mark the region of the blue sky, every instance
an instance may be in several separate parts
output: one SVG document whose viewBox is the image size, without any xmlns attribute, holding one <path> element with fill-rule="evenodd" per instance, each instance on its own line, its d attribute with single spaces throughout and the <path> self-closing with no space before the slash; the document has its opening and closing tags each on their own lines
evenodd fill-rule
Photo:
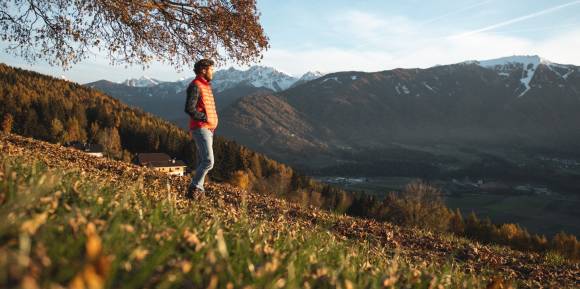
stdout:
<svg viewBox="0 0 580 289">
<path fill-rule="evenodd" d="M 271 47 L 264 55 L 264 60 L 257 64 L 271 66 L 296 76 L 311 70 L 327 72 L 350 70 L 375 71 L 397 68 L 427 67 L 476 59 L 481 60 L 513 55 L 539 55 L 554 62 L 580 65 L 580 0 L 518 0 L 420 1 L 416 0 L 396 1 L 346 1 L 258 0 L 262 24 L 270 40 Z M 141 67 L 110 66 L 107 59 L 97 56 L 82 62 L 65 71 L 41 62 L 32 65 L 2 51 L 0 55 L 1 62 L 84 83 L 101 79 L 119 81 L 144 75 L 163 80 L 175 80 L 181 77 L 189 77 L 192 73 L 188 71 L 177 72 L 174 68 L 158 63 L 152 64 L 150 69 L 144 71 Z"/>
</svg>

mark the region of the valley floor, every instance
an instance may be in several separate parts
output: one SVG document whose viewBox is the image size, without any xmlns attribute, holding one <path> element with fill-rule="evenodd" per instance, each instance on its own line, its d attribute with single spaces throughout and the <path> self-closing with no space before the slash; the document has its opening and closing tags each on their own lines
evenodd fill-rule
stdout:
<svg viewBox="0 0 580 289">
<path fill-rule="evenodd" d="M 508 223 L 517 223 L 527 229 L 532 233 L 545 235 L 551 237 L 562 231 L 580 237 L 580 213 L 577 208 L 580 207 L 580 197 L 573 194 L 538 194 L 528 192 L 522 193 L 515 190 L 505 190 L 501 192 L 486 192 L 471 186 L 459 187 L 451 181 L 439 180 L 431 183 L 443 190 L 445 203 L 451 209 L 459 208 L 465 217 L 473 211 L 481 218 L 489 217 L 495 224 Z M 402 191 L 406 185 L 414 180 L 414 178 L 404 177 L 327 177 L 317 177 L 316 179 L 323 182 L 339 186 L 350 191 L 363 191 L 382 199 L 391 191 Z"/>
</svg>

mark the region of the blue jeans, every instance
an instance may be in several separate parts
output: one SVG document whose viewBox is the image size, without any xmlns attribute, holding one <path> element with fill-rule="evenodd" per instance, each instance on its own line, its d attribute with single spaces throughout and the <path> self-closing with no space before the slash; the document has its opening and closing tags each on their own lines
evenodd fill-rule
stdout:
<svg viewBox="0 0 580 289">
<path fill-rule="evenodd" d="M 196 166 L 195 173 L 193 177 L 189 186 L 191 189 L 196 188 L 204 192 L 204 181 L 207 174 L 213 167 L 214 163 L 214 157 L 212 143 L 213 145 L 213 133 L 209 129 L 205 128 L 199 128 L 192 131 L 192 136 L 196 146 Z"/>
</svg>

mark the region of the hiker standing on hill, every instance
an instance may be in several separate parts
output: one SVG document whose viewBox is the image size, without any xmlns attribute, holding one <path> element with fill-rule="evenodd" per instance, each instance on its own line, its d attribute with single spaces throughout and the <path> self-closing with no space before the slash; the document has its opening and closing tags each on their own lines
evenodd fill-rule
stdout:
<svg viewBox="0 0 580 289">
<path fill-rule="evenodd" d="M 213 77 L 213 69 L 214 61 L 207 59 L 202 59 L 195 63 L 194 68 L 196 77 L 190 84 L 187 89 L 187 95 L 185 107 L 185 111 L 190 117 L 190 122 L 189 127 L 196 146 L 196 166 L 195 173 L 187 190 L 186 197 L 191 199 L 203 196 L 205 192 L 204 187 L 204 181 L 207 174 L 213 167 L 214 163 L 213 144 L 213 135 L 218 123 L 218 118 L 214 99 L 210 82 Z"/>
</svg>

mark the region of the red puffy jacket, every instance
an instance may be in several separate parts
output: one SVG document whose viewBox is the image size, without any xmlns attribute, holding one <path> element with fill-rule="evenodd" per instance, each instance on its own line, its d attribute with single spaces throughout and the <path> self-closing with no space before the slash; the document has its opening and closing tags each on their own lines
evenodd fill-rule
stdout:
<svg viewBox="0 0 580 289">
<path fill-rule="evenodd" d="M 208 128 L 213 132 L 216 128 L 218 124 L 218 117 L 215 102 L 210 83 L 204 78 L 198 75 L 192 82 L 189 87 L 186 105 L 186 110 L 190 115 L 190 123 L 189 125 L 190 129 L 203 128 Z M 199 115 L 204 116 L 200 120 Z M 195 112 L 187 110 L 191 110 L 195 109 Z"/>
</svg>

